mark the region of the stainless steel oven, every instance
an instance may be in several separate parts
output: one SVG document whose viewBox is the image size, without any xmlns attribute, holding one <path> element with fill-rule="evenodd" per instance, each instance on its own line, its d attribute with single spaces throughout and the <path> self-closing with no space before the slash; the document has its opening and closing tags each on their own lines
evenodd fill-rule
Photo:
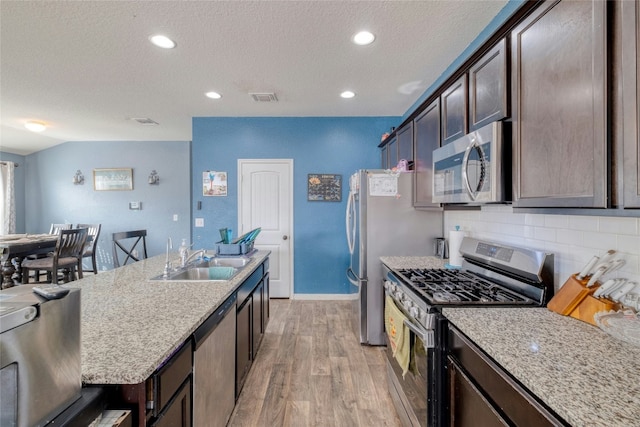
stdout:
<svg viewBox="0 0 640 427">
<path fill-rule="evenodd" d="M 462 270 L 410 268 L 383 265 L 385 304 L 393 304 L 402 315 L 402 324 L 408 331 L 411 361 L 409 370 L 403 375 L 404 370 L 393 351 L 387 329 L 387 370 L 390 393 L 403 426 L 442 426 L 448 423 L 448 375 L 446 366 L 447 342 L 447 322 L 440 310 L 445 306 L 465 307 L 496 306 L 536 307 L 545 305 L 553 294 L 553 255 L 545 252 L 479 240 L 467 237 L 462 242 L 461 251 L 463 258 Z"/>
<path fill-rule="evenodd" d="M 443 416 L 439 412 L 440 405 L 439 398 L 443 395 L 444 379 L 438 366 L 444 362 L 442 348 L 444 343 L 435 341 L 440 340 L 447 334 L 437 331 L 445 326 L 445 321 L 439 312 L 431 311 L 419 297 L 387 268 L 383 265 L 384 274 L 385 304 L 394 304 L 403 315 L 403 325 L 408 328 L 409 344 L 412 360 L 410 369 L 403 373 L 403 369 L 393 353 L 388 334 L 386 334 L 387 373 L 390 395 L 403 426 L 433 426 Z"/>
</svg>

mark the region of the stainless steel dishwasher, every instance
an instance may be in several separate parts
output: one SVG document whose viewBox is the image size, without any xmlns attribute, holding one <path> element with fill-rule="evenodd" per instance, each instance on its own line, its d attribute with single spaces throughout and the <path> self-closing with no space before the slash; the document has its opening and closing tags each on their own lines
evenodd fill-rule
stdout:
<svg viewBox="0 0 640 427">
<path fill-rule="evenodd" d="M 225 427 L 235 406 L 235 369 L 236 327 L 236 297 L 234 294 L 218 308 L 194 333 L 193 400 L 193 426 Z"/>
</svg>

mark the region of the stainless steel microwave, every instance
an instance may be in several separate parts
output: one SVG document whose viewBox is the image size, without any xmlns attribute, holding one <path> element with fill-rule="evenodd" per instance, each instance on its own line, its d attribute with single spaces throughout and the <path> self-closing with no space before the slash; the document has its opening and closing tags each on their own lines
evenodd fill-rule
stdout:
<svg viewBox="0 0 640 427">
<path fill-rule="evenodd" d="M 509 146 L 504 141 L 506 123 L 496 121 L 485 126 L 435 150 L 433 154 L 433 194 L 432 199 L 434 203 L 458 203 L 471 204 L 500 203 L 510 201 L 511 197 L 510 186 L 511 159 Z"/>
</svg>

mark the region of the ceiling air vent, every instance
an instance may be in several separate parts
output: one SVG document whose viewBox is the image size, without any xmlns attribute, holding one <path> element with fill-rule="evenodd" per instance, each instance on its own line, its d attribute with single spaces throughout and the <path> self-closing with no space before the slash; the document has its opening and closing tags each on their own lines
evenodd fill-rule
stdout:
<svg viewBox="0 0 640 427">
<path fill-rule="evenodd" d="M 277 102 L 278 100 L 275 93 L 250 93 L 254 101 L 259 102 Z"/>
<path fill-rule="evenodd" d="M 149 118 L 131 118 L 131 120 L 133 120 L 137 122 L 142 125 L 148 126 L 152 126 L 159 125 L 159 123 L 158 123 L 153 120 Z"/>
</svg>

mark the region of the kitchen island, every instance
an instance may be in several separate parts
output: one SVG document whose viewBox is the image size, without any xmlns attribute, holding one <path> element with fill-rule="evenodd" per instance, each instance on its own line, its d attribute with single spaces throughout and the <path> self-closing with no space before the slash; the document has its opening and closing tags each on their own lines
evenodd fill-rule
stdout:
<svg viewBox="0 0 640 427">
<path fill-rule="evenodd" d="M 169 365 L 189 349 L 193 333 L 254 274 L 259 269 L 262 278 L 262 266 L 267 264 L 270 251 L 258 251 L 252 255 L 252 260 L 230 280 L 213 281 L 167 281 L 150 279 L 162 274 L 165 263 L 165 255 L 160 255 L 67 284 L 81 289 L 81 352 L 83 385 L 115 385 L 124 390 L 125 401 L 137 404 L 140 412 L 144 412 L 146 401 L 145 383 L 164 365 Z M 174 266 L 179 265 L 179 258 L 171 260 Z M 145 420 L 141 419 L 138 425 L 144 425 Z"/>
</svg>

